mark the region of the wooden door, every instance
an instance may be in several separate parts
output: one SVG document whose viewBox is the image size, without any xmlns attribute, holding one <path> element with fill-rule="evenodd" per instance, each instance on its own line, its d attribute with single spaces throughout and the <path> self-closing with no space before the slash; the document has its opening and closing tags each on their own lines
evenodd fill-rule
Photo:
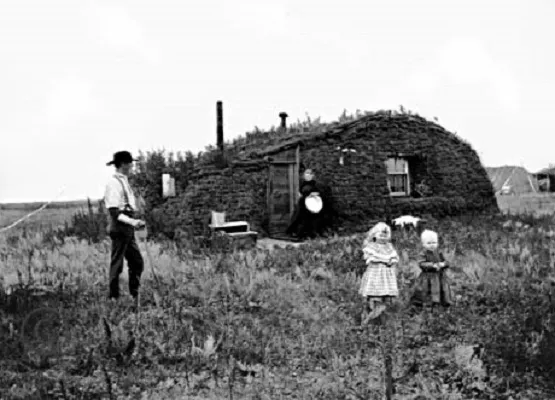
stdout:
<svg viewBox="0 0 555 400">
<path fill-rule="evenodd" d="M 282 161 L 272 161 L 269 166 L 268 192 L 269 232 L 270 236 L 284 235 L 291 220 L 296 204 L 299 182 L 298 173 L 298 162 L 291 160 L 284 160 Z"/>
</svg>

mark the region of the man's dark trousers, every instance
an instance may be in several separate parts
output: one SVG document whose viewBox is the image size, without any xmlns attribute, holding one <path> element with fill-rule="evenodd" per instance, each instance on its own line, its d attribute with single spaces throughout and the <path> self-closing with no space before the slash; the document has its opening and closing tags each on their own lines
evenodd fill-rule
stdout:
<svg viewBox="0 0 555 400">
<path fill-rule="evenodd" d="M 144 269 L 144 262 L 136 241 L 134 233 L 110 232 L 110 237 L 112 241 L 112 249 L 111 253 L 109 295 L 110 298 L 118 298 L 120 294 L 119 287 L 119 277 L 123 269 L 124 258 L 127 261 L 129 274 L 129 291 L 132 296 L 136 298 L 139 291 L 141 275 Z"/>
</svg>

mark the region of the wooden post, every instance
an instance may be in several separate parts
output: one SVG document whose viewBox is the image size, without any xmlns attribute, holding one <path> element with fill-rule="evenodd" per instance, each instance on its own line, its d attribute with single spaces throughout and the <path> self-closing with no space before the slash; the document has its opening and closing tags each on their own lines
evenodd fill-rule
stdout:
<svg viewBox="0 0 555 400">
<path fill-rule="evenodd" d="M 381 342 L 384 360 L 385 389 L 385 396 L 386 400 L 391 400 L 393 395 L 393 376 L 392 369 L 393 371 L 392 352 L 392 339 L 389 330 L 389 319 L 387 315 L 387 311 L 384 311 L 378 318 L 377 322 L 380 335 L 379 340 Z"/>
<path fill-rule="evenodd" d="M 291 217 L 293 214 L 298 201 L 300 188 L 299 185 L 300 185 L 299 181 L 300 179 L 299 175 L 300 171 L 300 147 L 298 144 L 295 153 L 295 163 L 294 168 L 293 181 L 294 201 L 291 208 Z"/>
<path fill-rule="evenodd" d="M 297 192 L 296 194 L 295 187 L 297 186 L 294 181 L 295 177 L 295 166 L 296 165 L 292 164 L 288 166 L 289 193 L 289 213 L 290 217 L 291 217 L 294 211 L 294 207 L 296 202 Z"/>
</svg>

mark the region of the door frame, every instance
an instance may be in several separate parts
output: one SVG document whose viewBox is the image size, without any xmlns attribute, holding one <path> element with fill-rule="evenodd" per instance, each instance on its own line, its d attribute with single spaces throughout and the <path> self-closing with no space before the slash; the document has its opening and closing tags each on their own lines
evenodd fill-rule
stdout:
<svg viewBox="0 0 555 400">
<path fill-rule="evenodd" d="M 289 192 L 290 192 L 289 205 L 289 216 L 292 217 L 298 200 L 299 184 L 300 152 L 300 148 L 298 145 L 295 152 L 295 160 L 280 159 L 268 160 L 268 172 L 267 195 L 267 203 L 266 208 L 268 219 L 268 235 L 276 234 L 269 231 L 270 230 L 272 214 L 271 201 L 271 195 L 272 183 L 271 179 L 272 175 L 272 169 L 274 165 L 291 165 L 294 167 L 288 169 Z M 280 234 L 285 234 L 285 232 L 280 232 Z"/>
</svg>

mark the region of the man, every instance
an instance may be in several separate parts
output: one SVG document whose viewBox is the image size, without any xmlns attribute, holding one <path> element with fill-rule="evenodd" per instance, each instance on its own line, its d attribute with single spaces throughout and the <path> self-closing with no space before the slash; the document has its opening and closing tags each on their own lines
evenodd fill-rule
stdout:
<svg viewBox="0 0 555 400">
<path fill-rule="evenodd" d="M 109 298 L 116 300 L 120 297 L 119 286 L 119 277 L 123 269 L 124 257 L 127 261 L 129 274 L 129 290 L 132 297 L 138 302 L 140 280 L 144 267 L 144 262 L 135 238 L 135 230 L 145 227 L 145 222 L 134 218 L 137 209 L 136 200 L 128 181 L 128 176 L 131 171 L 133 161 L 136 161 L 128 151 L 120 151 L 113 154 L 113 160 L 107 163 L 108 166 L 114 165 L 116 170 L 106 186 L 104 199 L 106 208 L 109 212 L 108 231 L 112 242 L 109 285 Z"/>
</svg>

